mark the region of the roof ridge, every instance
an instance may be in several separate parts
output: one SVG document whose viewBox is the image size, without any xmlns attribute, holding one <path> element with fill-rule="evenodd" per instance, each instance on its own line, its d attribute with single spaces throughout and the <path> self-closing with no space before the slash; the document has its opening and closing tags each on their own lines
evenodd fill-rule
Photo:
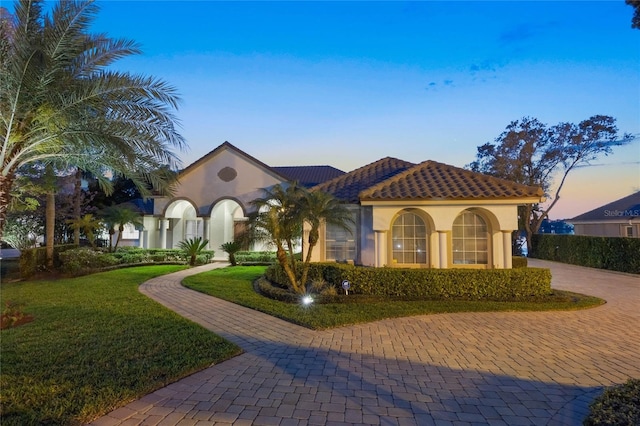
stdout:
<svg viewBox="0 0 640 426">
<path fill-rule="evenodd" d="M 402 198 L 429 199 L 449 198 L 453 199 L 492 198 L 509 198 L 521 196 L 540 197 L 544 195 L 541 188 L 522 184 L 480 173 L 432 160 L 426 160 L 370 187 L 362 190 L 358 195 L 358 199 L 397 199 Z"/>
</svg>

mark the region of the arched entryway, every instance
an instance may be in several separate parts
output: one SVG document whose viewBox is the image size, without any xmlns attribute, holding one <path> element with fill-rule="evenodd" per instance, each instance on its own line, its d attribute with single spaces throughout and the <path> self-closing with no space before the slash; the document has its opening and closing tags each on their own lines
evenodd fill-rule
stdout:
<svg viewBox="0 0 640 426">
<path fill-rule="evenodd" d="M 226 242 L 231 242 L 239 239 L 240 235 L 245 231 L 247 222 L 243 208 L 237 201 L 230 199 L 223 199 L 215 204 L 211 211 L 210 220 L 210 224 L 207 237 L 210 241 L 209 245 L 210 249 L 215 251 L 215 258 L 226 258 L 225 254 L 219 247 Z"/>
<path fill-rule="evenodd" d="M 196 209 L 190 201 L 184 199 L 180 199 L 171 202 L 164 211 L 164 218 L 160 222 L 161 230 L 160 228 L 161 240 L 163 232 L 166 235 L 164 244 L 162 246 L 166 248 L 177 248 L 180 242 L 194 237 L 202 236 L 203 224 L 201 219 L 197 217 Z"/>
</svg>

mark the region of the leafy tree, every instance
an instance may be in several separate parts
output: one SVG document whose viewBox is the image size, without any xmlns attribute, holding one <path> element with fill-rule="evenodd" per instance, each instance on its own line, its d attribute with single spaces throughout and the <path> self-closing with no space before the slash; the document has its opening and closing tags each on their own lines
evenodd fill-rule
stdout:
<svg viewBox="0 0 640 426">
<path fill-rule="evenodd" d="M 640 0 L 625 0 L 625 3 L 630 6 L 634 8 L 634 14 L 632 18 L 632 28 L 640 29 Z"/>
<path fill-rule="evenodd" d="M 177 246 L 186 253 L 185 254 L 190 258 L 189 266 L 195 266 L 197 256 L 205 249 L 209 241 L 206 239 L 203 240 L 202 237 L 196 237 L 181 241 Z"/>
<path fill-rule="evenodd" d="M 116 205 L 105 208 L 100 215 L 107 225 L 109 233 L 109 251 L 115 251 L 117 248 L 121 240 L 125 225 L 130 224 L 134 225 L 137 229 L 143 227 L 142 217 L 141 217 L 140 213 L 133 208 L 125 205 Z M 116 227 L 118 228 L 118 234 L 115 245 L 113 245 L 113 237 Z"/>
<path fill-rule="evenodd" d="M 467 166 L 472 170 L 527 185 L 541 187 L 551 202 L 545 207 L 539 204 L 528 204 L 522 209 L 521 216 L 527 239 L 527 247 L 531 251 L 531 235 L 537 233 L 543 221 L 560 199 L 560 193 L 569 173 L 577 167 L 585 166 L 600 156 L 610 154 L 614 146 L 624 145 L 634 139 L 630 134 L 619 136 L 614 117 L 596 115 L 577 124 L 569 123 L 560 123 L 554 126 L 548 126 L 533 118 L 526 117 L 510 123 L 494 143 L 487 143 L 477 148 L 476 160 Z M 555 181 L 560 182 L 553 188 Z"/>
<path fill-rule="evenodd" d="M 36 220 L 31 216 L 22 214 L 20 215 L 8 215 L 5 231 L 3 238 L 8 244 L 17 249 L 22 250 L 34 247 L 35 243 L 35 237 L 43 232 L 38 220 Z"/>
<path fill-rule="evenodd" d="M 319 228 L 322 223 L 337 225 L 349 229 L 349 223 L 354 221 L 346 207 L 329 194 L 318 192 L 310 192 L 294 183 L 289 186 L 276 185 L 270 189 L 263 188 L 263 197 L 253 200 L 253 205 L 258 212 L 251 217 L 251 228 L 256 238 L 269 242 L 276 247 L 276 255 L 279 265 L 285 270 L 290 286 L 290 290 L 296 293 L 304 294 L 306 290 L 306 284 L 312 252 L 319 239 Z M 302 236 L 303 225 L 306 221 L 310 226 L 307 255 L 302 265 L 301 277 L 298 281 L 297 260 L 295 250 L 296 243 Z"/>
<path fill-rule="evenodd" d="M 87 31 L 99 8 L 91 1 L 59 1 L 48 16 L 43 13 L 43 0 L 19 0 L 15 4 L 13 17 L 4 11 L 0 20 L 0 87 L 0 137 L 2 141 L 0 152 L 0 238 L 15 181 L 23 166 L 36 162 L 55 165 L 60 170 L 78 167 L 93 174 L 108 193 L 113 189 L 107 175 L 123 176 L 132 180 L 143 196 L 152 195 L 148 185 L 162 192 L 170 191 L 178 161 L 171 148 L 185 148 L 184 138 L 176 131 L 174 111 L 179 100 L 174 89 L 161 80 L 108 69 L 118 59 L 140 53 L 138 46 L 133 41 L 110 38 L 103 34 L 91 34 Z"/>
<path fill-rule="evenodd" d="M 236 266 L 237 264 L 235 257 L 236 253 L 241 250 L 242 246 L 240 242 L 235 241 L 223 243 L 219 248 L 228 254 L 229 261 L 232 266 Z"/>
</svg>

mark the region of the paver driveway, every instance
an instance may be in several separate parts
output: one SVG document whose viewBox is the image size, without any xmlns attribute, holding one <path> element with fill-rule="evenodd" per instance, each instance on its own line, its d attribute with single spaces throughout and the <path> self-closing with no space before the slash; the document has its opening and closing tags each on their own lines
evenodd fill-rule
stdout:
<svg viewBox="0 0 640 426">
<path fill-rule="evenodd" d="M 529 265 L 552 268 L 553 287 L 599 296 L 609 301 L 605 306 L 576 312 L 525 312 L 444 314 L 394 319 L 324 331 L 313 331 L 183 288 L 179 283 L 186 274 L 198 272 L 211 266 L 156 278 L 142 285 L 141 291 L 170 308 L 241 346 L 244 354 L 195 374 L 146 396 L 95 421 L 94 425 L 129 424 L 190 425 L 221 424 L 250 425 L 354 424 L 381 425 L 482 424 L 509 425 L 546 424 L 579 425 L 585 416 L 587 405 L 603 386 L 625 382 L 628 377 L 640 377 L 640 279 L 635 276 L 534 260 Z"/>
</svg>

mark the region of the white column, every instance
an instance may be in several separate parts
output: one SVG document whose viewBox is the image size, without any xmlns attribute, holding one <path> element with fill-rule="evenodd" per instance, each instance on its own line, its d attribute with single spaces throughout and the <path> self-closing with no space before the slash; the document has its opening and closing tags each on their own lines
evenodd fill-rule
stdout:
<svg viewBox="0 0 640 426">
<path fill-rule="evenodd" d="M 445 269 L 449 267 L 448 260 L 448 252 L 447 235 L 447 231 L 438 231 L 439 255 L 439 268 Z"/>
<path fill-rule="evenodd" d="M 512 269 L 512 255 L 511 244 L 512 238 L 511 240 L 512 231 L 506 231 L 502 230 L 503 252 L 503 257 L 504 261 L 503 264 L 503 268 L 508 269 Z"/>
<path fill-rule="evenodd" d="M 210 242 L 210 234 L 209 236 L 210 230 L 210 217 L 203 217 L 203 236 L 202 236 L 204 240 L 209 240 Z M 207 250 L 211 249 L 210 248 L 210 243 L 208 242 L 205 248 Z"/>
<path fill-rule="evenodd" d="M 139 232 L 139 245 L 138 243 L 139 248 L 143 248 L 145 247 L 144 243 L 145 239 L 145 233 L 144 229 L 140 229 L 138 232 Z"/>
<path fill-rule="evenodd" d="M 167 231 L 166 229 L 168 222 L 166 218 L 161 218 L 160 220 L 159 218 L 160 227 L 159 240 L 160 248 L 162 249 L 166 249 L 167 239 Z"/>
<path fill-rule="evenodd" d="M 386 231 L 382 230 L 375 230 L 375 252 L 376 256 L 375 265 L 377 267 L 381 267 L 387 264 L 387 250 Z"/>
</svg>

